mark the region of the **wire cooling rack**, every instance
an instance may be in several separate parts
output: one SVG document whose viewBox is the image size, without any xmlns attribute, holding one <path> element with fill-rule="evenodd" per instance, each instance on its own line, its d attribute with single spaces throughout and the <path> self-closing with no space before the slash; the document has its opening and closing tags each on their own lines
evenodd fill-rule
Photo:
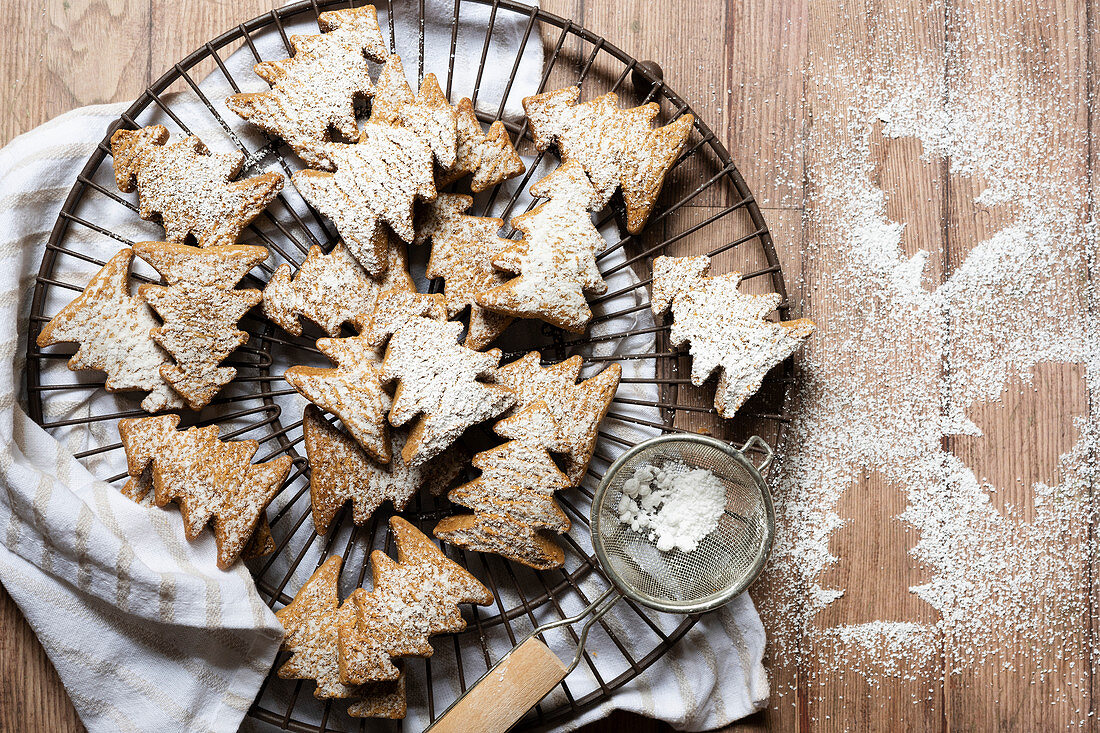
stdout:
<svg viewBox="0 0 1100 733">
<path fill-rule="evenodd" d="M 228 52 L 245 47 L 257 63 L 262 59 L 254 39 L 265 33 L 279 33 L 287 56 L 292 52 L 284 25 L 356 3 L 310 0 L 269 12 L 216 37 L 174 66 L 142 94 L 109 131 L 86 164 L 64 204 L 45 250 L 33 295 L 26 363 L 28 409 L 33 419 L 53 432 L 146 414 L 137 406 L 142 395 L 124 396 L 130 408 L 53 420 L 44 409 L 44 399 L 68 394 L 75 401 L 104 385 L 86 374 L 43 380 L 43 374 L 71 355 L 73 346 L 37 349 L 34 338 L 53 314 L 47 303 L 70 300 L 87 282 L 70 282 L 61 274 L 82 263 L 89 274 L 104 262 L 78 247 L 90 233 L 131 245 L 126 234 L 82 214 L 86 203 L 102 196 L 138 215 L 133 197 L 121 197 L 99 174 L 110 171 L 109 135 L 118 127 L 135 128 L 141 114 L 155 109 L 175 123 L 174 135 L 192 131 L 174 109 L 170 91 L 190 91 L 253 166 L 272 162 L 288 176 L 298 165 L 292 152 L 273 139 L 252 150 L 236 135 L 195 79 L 205 66 L 239 92 L 239 82 L 225 62 Z M 206 411 L 184 417 L 184 424 L 221 424 L 223 438 L 254 438 L 262 444 L 256 461 L 289 454 L 296 465 L 268 516 L 276 551 L 250 564 L 261 594 L 273 609 L 287 603 L 313 568 L 332 552 L 345 556 L 343 587 L 364 583 L 370 548 L 393 550 L 384 507 L 364 527 L 354 528 L 345 509 L 326 536 L 317 536 L 310 521 L 308 463 L 301 448 L 301 416 L 286 414 L 279 401 L 294 393 L 284 381 L 278 363 L 326 363 L 315 347 L 316 330 L 297 338 L 273 326 L 257 308 L 241 321 L 251 338 L 226 363 L 238 367 L 238 377 Z M 738 268 L 750 290 L 781 294 L 780 317 L 788 314 L 784 281 L 769 231 L 748 187 L 714 132 L 696 115 L 691 139 L 673 168 L 644 233 L 630 236 L 623 228 L 598 259 L 605 277 L 627 269 L 631 282 L 593 300 L 597 324 L 648 310 L 649 260 L 658 254 L 711 254 L 717 271 Z M 574 527 L 563 539 L 568 560 L 560 570 L 538 573 L 496 558 L 445 546 L 446 553 L 471 569 L 494 592 L 494 606 L 466 609 L 467 631 L 435 638 L 436 656 L 407 661 L 410 704 L 433 719 L 499 656 L 500 648 L 521 638 L 536 621 L 566 616 L 567 598 L 584 603 L 606 584 L 587 543 L 590 491 L 615 450 L 629 448 L 634 441 L 604 427 L 587 484 L 558 496 Z M 634 361 L 652 365 L 652 374 L 622 380 L 649 390 L 646 398 L 617 395 L 607 419 L 653 432 L 707 432 L 739 444 L 755 433 L 777 442 L 783 427 L 790 363 L 768 377 L 763 388 L 732 421 L 718 419 L 711 403 L 712 390 L 690 386 L 688 357 L 669 349 L 667 318 L 645 326 L 578 337 L 543 326 L 537 346 L 548 364 L 580 352 L 587 368 Z M 567 19 L 508 0 L 454 0 L 448 72 L 443 82 L 449 98 L 455 63 L 472 64 L 475 59 L 456 59 L 460 12 L 474 6 L 489 7 L 472 98 L 477 103 L 494 26 L 513 13 L 524 29 L 508 82 L 495 113 L 478 112 L 484 124 L 501 118 L 526 45 L 543 42 L 548 52 L 538 91 L 578 83 L 584 100 L 614 90 L 626 106 L 658 101 L 663 125 L 693 109 L 663 81 L 659 65 L 640 61 Z M 600 630 L 621 658 L 584 654 L 582 665 L 591 689 L 576 691 L 572 676 L 523 722 L 531 727 L 569 718 L 607 699 L 612 691 L 637 677 L 682 638 L 698 619 L 687 616 L 673 625 L 657 623 L 646 610 L 626 600 L 621 624 L 602 622 Z M 280 680 L 272 670 L 249 715 L 295 731 L 360 730 L 396 724 L 349 719 L 338 705 L 313 699 L 309 682 Z M 241 238 L 265 244 L 278 259 L 299 266 L 312 244 L 331 249 L 337 234 L 315 211 L 291 201 L 286 190 Z M 535 153 L 518 185 L 502 185 L 479 197 L 469 214 L 509 217 L 533 206 L 520 197 L 548 153 Z M 417 60 L 418 76 L 424 76 L 424 0 L 407 4 L 420 28 L 418 48 L 398 48 L 393 14 L 377 2 L 392 51 Z M 451 510 L 445 499 L 420 496 L 403 515 L 426 531 Z M 521 152 L 533 153 L 526 122 L 504 121 Z M 115 440 L 76 453 L 89 466 L 122 446 Z M 618 197 L 600 217 L 599 226 L 617 225 L 624 217 Z M 628 343 L 639 338 L 650 346 L 602 354 L 596 347 Z M 260 288 L 275 266 L 266 264 L 244 284 Z M 599 310 L 627 293 L 635 297 L 629 307 Z M 120 487 L 125 475 L 105 477 Z M 481 99 L 479 111 L 498 101 Z M 438 669 L 449 669 L 445 683 Z"/>
</svg>

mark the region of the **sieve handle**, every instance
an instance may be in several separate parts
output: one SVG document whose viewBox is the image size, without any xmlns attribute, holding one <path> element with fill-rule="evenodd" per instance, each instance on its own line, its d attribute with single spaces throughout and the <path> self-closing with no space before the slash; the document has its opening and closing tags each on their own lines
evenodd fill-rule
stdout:
<svg viewBox="0 0 1100 733">
<path fill-rule="evenodd" d="M 508 654 L 458 700 L 429 729 L 434 733 L 466 733 L 471 730 L 483 733 L 502 733 L 506 731 L 566 677 L 571 667 L 562 661 L 538 638 L 531 636 Z"/>
<path fill-rule="evenodd" d="M 760 473 L 764 473 L 771 464 L 774 457 L 774 452 L 767 442 L 758 436 L 753 434 L 739 450 L 743 455 L 754 447 L 764 453 L 764 459 L 758 464 L 754 464 Z"/>
</svg>

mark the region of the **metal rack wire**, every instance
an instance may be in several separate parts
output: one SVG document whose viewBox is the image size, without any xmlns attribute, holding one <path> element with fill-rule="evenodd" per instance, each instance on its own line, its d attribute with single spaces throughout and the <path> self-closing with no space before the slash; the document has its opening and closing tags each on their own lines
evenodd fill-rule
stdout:
<svg viewBox="0 0 1100 733">
<path fill-rule="evenodd" d="M 103 386 L 103 380 L 43 381 L 44 366 L 69 357 L 73 348 L 37 349 L 34 337 L 52 315 L 44 310 L 54 288 L 79 292 L 84 286 L 59 279 L 58 272 L 74 260 L 101 267 L 105 263 L 70 245 L 74 228 L 81 228 L 128 245 L 127 237 L 80 214 L 82 202 L 102 196 L 138 215 L 135 203 L 94 179 L 109 157 L 109 135 L 119 127 L 135 128 L 142 112 L 155 108 L 176 124 L 176 132 L 191 133 L 165 94 L 176 87 L 193 93 L 252 165 L 272 160 L 290 177 L 293 154 L 270 137 L 262 149 L 249 149 L 206 96 L 192 73 L 200 63 L 210 62 L 234 91 L 241 91 L 222 53 L 239 44 L 258 62 L 263 60 L 254 41 L 262 33 L 278 32 L 288 56 L 292 51 L 284 24 L 362 2 L 307 0 L 264 14 L 213 39 L 175 65 L 143 93 L 108 132 L 75 181 L 46 246 L 33 296 L 26 363 L 28 408 L 32 418 L 50 430 L 143 415 L 135 395 L 132 409 L 56 420 L 44 418 L 44 397 L 61 393 L 83 394 Z M 308 330 L 304 336 L 287 335 L 254 311 L 241 322 L 251 339 L 226 362 L 238 367 L 238 376 L 209 409 L 193 417 L 194 424 L 223 424 L 223 438 L 249 437 L 261 441 L 258 462 L 286 453 L 296 464 L 284 487 L 285 502 L 268 516 L 277 549 L 252 565 L 258 588 L 272 608 L 290 601 L 303 559 L 320 548 L 318 564 L 331 553 L 365 556 L 373 546 L 392 547 L 382 509 L 363 527 L 351 529 L 349 512 L 339 514 L 333 525 L 349 529 L 318 536 L 309 521 L 308 462 L 299 449 L 301 420 L 285 417 L 276 400 L 293 392 L 273 367 L 273 353 L 295 353 L 298 359 L 321 359 Z M 643 234 L 621 233 L 598 258 L 605 276 L 630 268 L 632 283 L 592 300 L 594 306 L 627 294 L 640 296 L 635 305 L 596 315 L 596 323 L 648 309 L 649 260 L 660 253 L 721 255 L 728 253 L 756 266 L 742 276 L 747 282 L 762 283 L 782 297 L 780 316 L 787 316 L 786 290 L 769 230 L 748 187 L 714 132 L 696 116 L 691 140 L 673 168 L 661 198 Z M 668 321 L 639 329 L 578 337 L 544 327 L 543 359 L 551 363 L 584 352 L 586 365 L 652 359 L 655 376 L 623 379 L 624 384 L 653 385 L 658 396 L 650 400 L 617 395 L 608 418 L 663 432 L 707 431 L 736 442 L 756 432 L 775 442 L 783 429 L 789 370 L 769 376 L 764 389 L 732 422 L 717 419 L 708 391 L 691 387 L 686 356 L 668 349 Z M 457 665 L 458 688 L 433 684 L 432 660 L 412 660 L 406 668 L 420 679 L 425 699 L 410 699 L 410 705 L 425 705 L 430 720 L 495 660 L 487 638 L 498 632 L 514 643 L 539 613 L 564 614 L 562 602 L 568 593 L 587 601 L 584 585 L 603 578 L 589 550 L 579 541 L 588 531 L 589 486 L 582 486 L 559 497 L 575 526 L 563 539 L 569 556 L 562 570 L 539 573 L 454 548 L 444 549 L 491 587 L 496 604 L 489 609 L 470 609 L 468 631 L 437 639 L 436 649 L 448 650 Z M 544 42 L 548 53 L 538 90 L 580 84 L 583 98 L 614 90 L 630 105 L 656 101 L 662 108 L 662 124 L 694 110 L 664 82 L 658 65 L 639 61 L 569 20 L 510 0 L 454 0 L 446 91 L 450 98 L 462 6 L 487 6 L 490 12 L 471 99 L 478 101 L 494 26 L 505 14 L 518 14 L 525 30 L 515 53 L 515 63 L 495 114 L 478 113 L 483 123 L 501 119 L 526 44 Z M 613 690 L 637 677 L 689 631 L 697 619 L 689 616 L 669 631 L 653 621 L 648 611 L 626 602 L 646 640 L 633 642 L 604 621 L 602 630 L 623 658 L 614 665 L 586 654 L 582 661 L 595 683 L 593 690 L 577 695 L 563 682 L 564 703 L 539 707 L 525 722 L 534 726 L 570 717 L 606 699 Z M 363 730 L 368 723 L 349 719 L 331 702 L 316 701 L 300 681 L 280 680 L 272 671 L 250 713 L 255 718 L 296 731 Z M 331 225 L 310 208 L 300 209 L 282 193 L 246 234 L 297 268 L 313 244 L 329 250 L 337 239 Z M 519 212 L 521 196 L 546 153 L 537 153 L 517 187 L 495 186 L 469 214 L 490 212 L 506 221 Z M 450 510 L 445 500 L 422 496 L 402 515 L 426 529 Z M 420 29 L 418 49 L 397 48 L 393 13 L 386 12 L 390 50 L 418 57 L 418 76 L 424 76 L 424 0 L 415 5 Z M 587 347 L 650 334 L 657 344 L 642 352 L 592 355 Z M 610 462 L 609 447 L 633 445 L 624 435 L 601 429 L 595 464 Z M 345 562 L 345 580 L 362 586 L 368 564 Z M 113 441 L 76 454 L 86 461 L 122 448 Z M 623 219 L 621 201 L 615 199 L 599 223 L 616 224 Z M 505 122 L 517 145 L 529 139 L 527 123 Z M 264 264 L 248 284 L 261 288 L 274 267 Z M 621 410 L 648 407 L 661 417 L 649 421 Z M 480 662 L 471 668 L 463 650 L 480 649 Z M 106 480 L 122 485 L 121 473 Z M 594 467 L 588 481 L 600 476 Z"/>
</svg>

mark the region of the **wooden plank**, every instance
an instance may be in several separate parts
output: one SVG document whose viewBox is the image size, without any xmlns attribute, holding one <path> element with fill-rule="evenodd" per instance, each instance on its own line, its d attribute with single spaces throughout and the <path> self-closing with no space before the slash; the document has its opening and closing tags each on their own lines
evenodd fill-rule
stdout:
<svg viewBox="0 0 1100 733">
<path fill-rule="evenodd" d="M 726 102 L 722 107 L 723 136 L 734 162 L 740 169 L 760 206 L 802 209 L 804 202 L 804 140 L 806 125 L 802 70 L 807 62 L 809 3 L 784 0 L 763 0 L 759 2 L 730 3 L 727 10 L 723 75 L 718 91 L 725 94 Z M 717 131 L 718 120 L 708 120 Z"/>
<path fill-rule="evenodd" d="M 1006 81 L 1015 98 L 1006 99 L 1006 115 L 1022 105 L 1041 109 L 1042 123 L 1029 118 L 1015 141 L 1030 180 L 1059 180 L 1060 185 L 1044 192 L 1046 210 L 1078 216 L 1077 227 L 1082 227 L 1085 212 L 1077 210 L 1088 157 L 1086 4 L 1073 2 L 954 0 L 948 27 L 959 51 L 957 84 L 965 91 L 980 87 L 994 73 Z M 972 406 L 966 414 L 983 432 L 982 437 L 956 436 L 949 440 L 950 449 L 982 480 L 997 488 L 990 500 L 1004 513 L 1010 504 L 1023 522 L 1034 519 L 1034 483 L 1059 484 L 1058 459 L 1078 438 L 1072 419 L 1088 413 L 1089 403 L 1080 366 L 1041 364 L 1034 369 L 1030 386 L 1011 380 L 997 401 Z M 1086 642 L 1077 634 L 1062 643 L 1052 640 L 1036 650 L 1033 639 L 1005 635 L 997 655 L 985 664 L 975 664 L 968 649 L 949 655 L 948 703 L 952 724 L 962 729 L 1056 730 L 1082 724 L 1095 709 L 1090 682 L 1091 662 Z M 992 182 L 964 174 L 950 176 L 949 262 L 952 270 L 963 264 L 973 248 L 1019 217 L 1027 219 L 1028 213 L 1014 201 L 992 208 L 975 203 L 976 196 Z M 1078 275 L 1062 285 L 1069 292 L 1083 292 L 1088 273 L 1082 262 Z M 1077 582 L 1084 588 L 1093 574 L 1088 566 L 1073 568 Z M 1034 617 L 1050 619 L 1051 611 L 1035 598 Z M 1067 531 L 1085 536 L 1087 519 L 1082 516 L 1080 525 Z M 1071 626 L 1087 629 L 1088 620 L 1081 618 L 1079 624 L 1065 618 Z M 1025 169 L 1015 169 L 1006 174 L 1018 178 Z M 1084 245 L 1083 227 L 1077 235 Z M 1033 134 L 1037 127 L 1050 133 Z"/>
<path fill-rule="evenodd" d="M 805 256 L 804 273 L 810 289 L 809 315 L 819 324 L 819 344 L 826 354 L 839 354 L 853 327 L 833 329 L 832 320 L 859 296 L 829 277 L 854 255 L 828 245 L 851 231 L 840 193 L 814 188 L 835 179 L 841 187 L 865 173 L 858 163 L 866 134 L 870 140 L 871 182 L 885 192 L 887 219 L 906 222 L 901 244 L 907 257 L 923 249 L 932 252 L 926 273 L 934 286 L 942 281 L 944 167 L 920 161 L 921 147 L 916 141 L 883 139 L 879 128 L 868 129 L 860 91 L 899 63 L 899 40 L 922 46 L 933 61 L 943 50 L 943 28 L 934 24 L 921 3 L 895 0 L 883 3 L 857 2 L 842 9 L 811 4 L 809 26 L 810 64 L 806 80 L 807 116 L 813 121 L 807 151 L 808 184 L 806 241 L 816 243 Z M 899 662 L 899 675 L 880 666 L 880 654 L 864 654 L 843 641 L 841 629 L 871 621 L 926 625 L 936 620 L 935 611 L 912 596 L 908 587 L 923 576 L 908 554 L 916 536 L 894 518 L 905 508 L 905 486 L 890 486 L 874 475 L 855 478 L 835 510 L 848 527 L 832 534 L 829 549 L 839 562 L 817 580 L 823 587 L 843 590 L 845 594 L 809 619 L 812 628 L 799 646 L 799 655 L 807 664 L 797 698 L 799 730 L 938 730 L 945 726 L 939 654 Z M 903 375 L 923 348 L 920 344 L 899 344 L 884 369 Z M 832 356 L 829 369 L 843 368 L 843 357 Z M 861 634 L 873 635 L 875 627 L 862 627 Z"/>
<path fill-rule="evenodd" d="M 45 3 L 18 0 L 0 3 L 0 28 L 4 28 L 7 51 L 0 59 L 0 82 L 6 100 L 0 119 L 0 140 L 5 143 L 18 134 L 24 132 L 61 113 L 83 105 L 133 98 L 144 87 L 149 65 L 148 42 L 149 0 L 73 0 Z"/>
<path fill-rule="evenodd" d="M 43 649 L 12 599 L 0 585 L 0 731 L 84 731 L 75 711 Z"/>
</svg>

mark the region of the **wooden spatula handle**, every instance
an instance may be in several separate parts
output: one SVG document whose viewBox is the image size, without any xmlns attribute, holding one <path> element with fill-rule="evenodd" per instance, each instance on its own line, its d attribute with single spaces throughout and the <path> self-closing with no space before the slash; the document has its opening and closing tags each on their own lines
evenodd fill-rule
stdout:
<svg viewBox="0 0 1100 733">
<path fill-rule="evenodd" d="M 568 674 L 569 668 L 545 644 L 535 637 L 530 637 L 506 656 L 454 704 L 429 730 L 433 733 L 504 733 Z"/>
</svg>

